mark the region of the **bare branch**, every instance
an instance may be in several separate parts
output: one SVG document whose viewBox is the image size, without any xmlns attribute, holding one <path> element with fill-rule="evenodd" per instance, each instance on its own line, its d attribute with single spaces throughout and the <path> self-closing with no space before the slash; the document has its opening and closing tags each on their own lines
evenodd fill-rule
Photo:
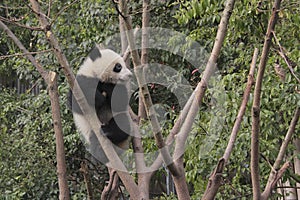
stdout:
<svg viewBox="0 0 300 200">
<path fill-rule="evenodd" d="M 103 190 L 101 196 L 101 200 L 112 199 L 117 199 L 118 197 L 118 184 L 119 178 L 117 172 L 116 174 L 116 170 L 110 168 L 108 169 L 109 173 L 109 181 L 108 183 Z"/>
<path fill-rule="evenodd" d="M 51 27 L 45 15 L 46 14 L 41 13 L 40 7 L 37 1 L 35 0 L 31 0 L 32 8 L 31 8 L 36 15 L 44 31 L 45 31 L 46 37 L 49 41 L 49 42 L 52 46 L 54 53 L 64 72 L 71 88 L 73 87 L 75 78 L 73 73 L 67 60 L 64 54 L 63 54 L 58 41 L 57 39 L 51 30 Z"/>
<path fill-rule="evenodd" d="M 223 156 L 225 160 L 225 162 L 226 164 L 228 160 L 232 151 L 237 135 L 238 131 L 239 131 L 242 120 L 246 110 L 246 108 L 249 98 L 251 91 L 252 86 L 254 83 L 254 74 L 256 63 L 258 56 L 258 50 L 256 47 L 255 50 L 253 54 L 252 60 L 248 77 L 247 85 L 245 91 L 244 90 L 243 100 L 238 113 L 235 123 L 233 127 L 228 145 L 225 151 Z"/>
<path fill-rule="evenodd" d="M 66 168 L 64 145 L 62 126 L 60 112 L 59 99 L 58 95 L 57 78 L 57 74 L 54 72 L 49 72 L 49 93 L 51 104 L 52 115 L 54 128 L 56 144 L 56 148 L 57 170 L 58 175 L 59 195 L 59 199 L 69 200 L 70 198 L 69 190 L 68 186 Z"/>
<path fill-rule="evenodd" d="M 150 4 L 150 0 L 143 0 L 143 4 L 142 23 L 142 37 L 141 56 L 141 65 L 142 63 L 143 67 L 147 67 L 149 58 L 148 57 L 148 51 L 147 47 L 149 47 L 149 32 L 147 28 L 148 26 L 149 28 L 150 18 L 150 14 L 149 10 Z M 143 102 L 141 92 L 143 91 L 139 91 L 140 95 L 139 96 L 139 100 L 138 115 L 140 118 L 140 120 L 144 120 L 146 117 L 146 113 L 145 106 Z"/>
<path fill-rule="evenodd" d="M 36 68 L 39 72 L 43 78 L 47 83 L 48 79 L 48 73 L 30 53 L 19 40 L 9 28 L 1 21 L 0 22 L 0 28 L 4 30 L 7 34 L 14 42 L 20 49 L 22 51 L 23 51 L 25 55 Z"/>
<path fill-rule="evenodd" d="M 34 27 L 25 25 L 11 19 L 8 19 L 4 17 L 0 16 L 0 20 L 4 22 L 6 22 L 17 26 L 31 30 L 37 31 L 41 31 L 44 30 L 40 27 Z"/>
<path fill-rule="evenodd" d="M 153 104 L 152 101 L 145 79 L 145 76 L 143 71 L 143 67 L 141 63 L 140 57 L 136 48 L 135 47 L 134 39 L 130 17 L 129 16 L 125 18 L 123 18 L 125 21 L 126 32 L 129 46 L 131 50 L 131 55 L 134 67 L 134 69 L 139 87 L 142 92 L 142 98 L 145 106 L 146 112 L 150 120 L 152 127 L 156 143 L 162 155 L 164 162 L 167 163 L 168 167 L 170 171 L 173 175 L 178 174 L 176 167 L 173 163 L 172 159 L 167 147 L 166 147 L 159 123 L 156 115 L 153 109 L 151 109 Z"/>
<path fill-rule="evenodd" d="M 278 16 L 278 11 L 280 7 L 281 0 L 275 0 L 272 10 L 272 14 L 269 20 L 267 31 L 265 38 L 263 49 L 258 69 L 258 73 L 256 81 L 254 93 L 254 97 L 252 109 L 252 125 L 251 148 L 251 173 L 253 193 L 253 200 L 259 200 L 261 197 L 260 188 L 259 165 L 259 130 L 260 124 L 259 126 L 260 116 L 260 107 L 261 91 L 263 78 L 266 65 L 271 44 L 272 38 L 272 31 L 274 31 L 275 26 Z"/>
<path fill-rule="evenodd" d="M 52 3 L 53 0 L 49 0 L 48 7 L 47 17 L 50 18 L 50 16 L 52 5 L 53 1 Z"/>
<path fill-rule="evenodd" d="M 288 58 L 284 52 L 282 46 L 281 46 L 279 41 L 276 36 L 275 32 L 273 31 L 272 33 L 278 46 L 279 46 L 279 52 L 278 52 L 281 57 L 283 58 L 287 65 L 289 69 L 289 70 L 294 77 L 298 82 L 299 83 L 300 83 L 300 79 L 298 78 L 294 72 L 293 67 L 291 65 L 289 60 L 288 59 Z"/>
<path fill-rule="evenodd" d="M 29 55 L 33 55 L 47 53 L 52 51 L 52 49 L 46 49 L 48 50 L 44 50 L 33 52 L 23 53 L 19 53 L 8 55 L 6 55 L 0 56 L 0 60 L 2 60 L 13 57 L 21 57 L 19 56 L 23 57 Z"/>
<path fill-rule="evenodd" d="M 89 173 L 88 162 L 89 161 L 85 160 L 81 162 L 81 167 L 79 171 L 82 172 L 84 179 L 85 184 L 87 192 L 88 200 L 92 200 L 94 199 L 93 194 L 92 186 L 91 185 L 91 181 Z"/>
<path fill-rule="evenodd" d="M 124 53 L 123 52 L 123 56 L 122 56 L 125 62 L 127 62 L 127 61 L 130 57 L 129 58 L 130 54 L 130 48 L 128 45 Z M 139 29 L 139 27 L 136 27 L 133 34 L 134 38 L 136 38 L 136 35 Z"/>
<path fill-rule="evenodd" d="M 78 2 L 78 0 L 74 0 L 74 1 L 67 5 L 62 8 L 51 21 L 50 26 L 54 25 L 53 24 L 61 14 L 74 4 Z M 48 17 L 50 17 L 50 10 L 48 12 Z M 49 8 L 50 9 L 50 5 Z"/>
<path fill-rule="evenodd" d="M 244 115 L 251 91 L 252 86 L 254 83 L 254 73 L 257 59 L 258 55 L 258 50 L 256 47 L 255 50 L 253 54 L 252 61 L 250 67 L 246 89 L 245 89 L 242 102 L 234 125 L 232 129 L 231 135 L 226 149 L 224 153 L 222 158 L 220 158 L 216 168 L 210 177 L 209 180 L 206 190 L 203 196 L 203 199 L 214 199 L 217 192 L 222 183 L 222 174 L 224 170 L 225 166 L 226 162 L 227 163 L 234 146 L 235 141 L 242 121 Z"/>
<path fill-rule="evenodd" d="M 223 13 L 219 26 L 217 34 L 213 48 L 210 57 L 208 61 L 200 83 L 197 86 L 195 90 L 195 95 L 193 99 L 188 113 L 182 126 L 180 131 L 177 135 L 176 139 L 176 143 L 174 157 L 178 157 L 183 154 L 185 142 L 190 131 L 195 118 L 198 112 L 200 104 L 207 88 L 207 84 L 210 78 L 214 72 L 216 68 L 216 62 L 219 55 L 227 31 L 227 27 L 232 11 L 235 1 L 233 0 L 229 0 L 226 4 Z"/>
<path fill-rule="evenodd" d="M 280 177 L 283 175 L 283 171 L 281 174 L 282 169 L 284 169 L 288 167 L 288 166 L 283 165 L 281 169 L 279 170 L 278 170 L 286 152 L 288 145 L 290 142 L 293 134 L 294 134 L 296 126 L 298 122 L 300 115 L 300 107 L 297 107 L 286 135 L 284 141 L 283 141 L 276 159 L 269 176 L 268 182 L 263 193 L 262 194 L 262 199 L 268 199 L 269 195 L 270 195 L 272 190 L 275 186 Z"/>
</svg>

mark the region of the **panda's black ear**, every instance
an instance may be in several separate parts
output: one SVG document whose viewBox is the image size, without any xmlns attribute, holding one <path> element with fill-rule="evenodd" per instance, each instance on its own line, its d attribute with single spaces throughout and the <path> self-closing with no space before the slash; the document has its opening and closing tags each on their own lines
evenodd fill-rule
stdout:
<svg viewBox="0 0 300 200">
<path fill-rule="evenodd" d="M 90 55 L 88 55 L 91 60 L 94 61 L 98 58 L 101 58 L 101 54 L 100 49 L 98 46 L 99 45 L 96 45 L 93 50 L 88 54 Z"/>
</svg>

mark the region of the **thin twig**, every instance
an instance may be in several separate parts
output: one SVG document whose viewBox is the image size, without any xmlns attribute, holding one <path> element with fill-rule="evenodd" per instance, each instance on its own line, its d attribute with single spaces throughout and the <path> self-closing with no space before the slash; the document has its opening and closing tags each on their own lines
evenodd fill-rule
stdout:
<svg viewBox="0 0 300 200">
<path fill-rule="evenodd" d="M 23 57 L 29 55 L 33 55 L 47 53 L 52 51 L 52 49 L 46 49 L 48 50 L 43 50 L 35 52 L 21 53 L 19 53 L 7 55 L 0 56 L 0 60 L 2 60 L 13 57 L 19 57 L 19 56 Z"/>
<path fill-rule="evenodd" d="M 17 26 L 31 30 L 37 31 L 41 31 L 44 30 L 40 27 L 34 27 L 25 25 L 10 19 L 8 19 L 4 17 L 0 16 L 0 20 L 4 22 L 5 22 L 16 25 Z"/>
<path fill-rule="evenodd" d="M 269 196 L 272 190 L 275 186 L 280 177 L 281 177 L 288 166 L 287 165 L 288 162 L 281 167 L 281 169 L 279 169 L 280 165 L 283 160 L 287 148 L 289 143 L 291 140 L 293 134 L 294 134 L 296 126 L 298 122 L 300 115 L 300 107 L 297 107 L 294 115 L 291 121 L 289 128 L 280 148 L 279 152 L 274 164 L 273 163 L 272 169 L 270 173 L 268 181 L 264 191 L 262 194 L 263 199 L 268 199 Z"/>
<path fill-rule="evenodd" d="M 125 17 L 121 11 L 120 11 L 117 3 L 113 0 L 112 1 L 112 2 L 114 5 L 117 12 L 124 20 L 126 23 L 127 17 Z"/>
<path fill-rule="evenodd" d="M 49 0 L 48 7 L 48 12 L 47 15 L 49 19 L 50 17 L 50 16 L 52 5 L 52 0 Z"/>
<path fill-rule="evenodd" d="M 290 64 L 290 63 L 287 58 L 286 54 L 285 54 L 281 45 L 274 31 L 272 31 L 272 33 L 276 42 L 279 47 L 279 52 L 278 52 L 281 57 L 283 58 L 287 65 L 289 69 L 289 70 L 294 77 L 298 82 L 299 83 L 300 83 L 300 79 L 298 78 L 294 72 L 293 68 Z"/>
<path fill-rule="evenodd" d="M 8 27 L 1 21 L 0 22 L 0 29 L 3 29 L 7 34 L 14 42 L 24 53 L 24 54 L 28 54 L 26 56 L 30 61 L 36 68 L 39 72 L 43 78 L 47 83 L 48 79 L 48 73 L 37 61 L 33 56 L 28 53 L 30 53 L 24 46 L 20 41 Z"/>
<path fill-rule="evenodd" d="M 79 0 L 74 0 L 73 2 L 68 5 L 64 6 L 56 15 L 52 21 L 51 19 L 50 26 L 54 25 L 53 24 L 61 14 L 74 4 Z M 49 12 L 48 15 L 49 17 Z"/>
</svg>

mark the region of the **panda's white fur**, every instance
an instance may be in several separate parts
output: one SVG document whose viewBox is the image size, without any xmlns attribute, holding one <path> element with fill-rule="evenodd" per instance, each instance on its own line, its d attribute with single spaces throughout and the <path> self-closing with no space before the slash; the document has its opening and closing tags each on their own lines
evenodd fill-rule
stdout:
<svg viewBox="0 0 300 200">
<path fill-rule="evenodd" d="M 81 66 L 77 73 L 76 79 L 90 106 L 94 109 L 100 122 L 102 131 L 114 144 L 123 149 L 127 149 L 129 143 L 131 127 L 131 120 L 128 110 L 129 95 L 128 97 L 129 87 L 129 81 L 132 75 L 129 69 L 128 70 L 123 59 L 120 55 L 109 49 L 102 49 L 97 45 L 90 53 Z M 107 162 L 107 159 L 88 120 L 82 113 L 70 90 L 69 101 L 69 105 L 71 105 L 75 124 L 85 141 L 92 155 L 102 162 Z"/>
<path fill-rule="evenodd" d="M 109 49 L 100 49 L 100 47 L 96 46 L 95 48 L 99 49 L 101 53 L 101 57 L 99 57 L 94 60 L 93 60 L 89 57 L 87 57 L 83 64 L 77 73 L 77 75 L 83 75 L 89 77 L 96 77 L 103 82 L 116 84 L 119 81 L 127 81 L 131 78 L 132 74 L 129 69 L 128 70 L 123 59 L 120 55 Z M 121 72 L 119 73 L 111 73 L 113 72 L 113 68 L 116 63 L 120 63 L 123 67 Z"/>
</svg>

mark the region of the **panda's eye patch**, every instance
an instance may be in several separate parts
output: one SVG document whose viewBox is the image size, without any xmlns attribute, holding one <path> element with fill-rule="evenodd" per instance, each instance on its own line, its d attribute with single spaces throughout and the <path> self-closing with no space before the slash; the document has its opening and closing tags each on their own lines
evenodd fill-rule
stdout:
<svg viewBox="0 0 300 200">
<path fill-rule="evenodd" d="M 119 63 L 116 63 L 114 67 L 113 71 L 118 73 L 119 72 L 121 71 L 122 67 L 123 66 Z"/>
</svg>

